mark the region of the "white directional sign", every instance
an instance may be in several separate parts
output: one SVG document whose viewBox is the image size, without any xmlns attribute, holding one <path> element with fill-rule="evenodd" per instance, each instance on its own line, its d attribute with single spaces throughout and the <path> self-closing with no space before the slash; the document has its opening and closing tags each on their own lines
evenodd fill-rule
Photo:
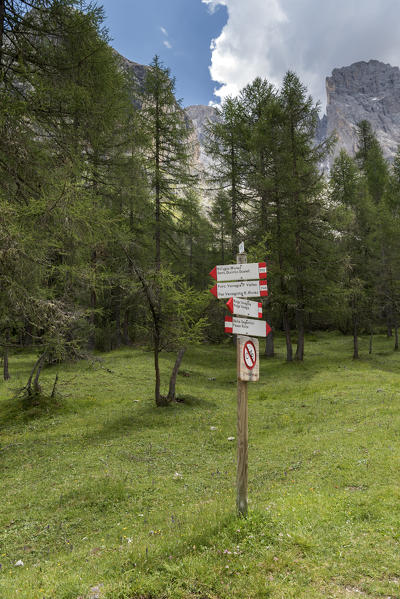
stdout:
<svg viewBox="0 0 400 599">
<path fill-rule="evenodd" d="M 271 332 L 271 328 L 266 321 L 226 316 L 225 319 L 225 333 L 231 333 L 241 335 L 246 335 L 260 337 L 265 337 Z"/>
<path fill-rule="evenodd" d="M 244 316 L 249 316 L 255 318 L 262 318 L 262 303 L 235 297 L 229 299 L 226 303 L 228 307 L 232 314 Z"/>
<path fill-rule="evenodd" d="M 232 281 L 237 281 L 257 279 L 267 279 L 267 269 L 265 261 L 259 263 L 230 264 L 228 265 L 219 265 L 213 268 L 209 273 L 213 278 L 219 282 Z"/>
<path fill-rule="evenodd" d="M 237 282 L 231 282 L 217 283 L 210 291 L 214 296 L 221 299 L 235 296 L 243 298 L 252 297 L 268 296 L 268 289 L 266 281 L 241 281 Z"/>
</svg>

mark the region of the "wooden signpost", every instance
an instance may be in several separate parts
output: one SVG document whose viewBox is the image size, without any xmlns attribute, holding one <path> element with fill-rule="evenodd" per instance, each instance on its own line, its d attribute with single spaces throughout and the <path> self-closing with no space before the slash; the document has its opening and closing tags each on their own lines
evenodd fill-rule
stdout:
<svg viewBox="0 0 400 599">
<path fill-rule="evenodd" d="M 249 316 L 253 318 L 262 318 L 262 302 L 255 302 L 253 301 L 235 297 L 231 297 L 226 303 L 227 306 L 232 314 L 244 316 Z"/>
<path fill-rule="evenodd" d="M 216 266 L 209 274 L 218 282 L 210 291 L 216 298 L 229 298 L 227 305 L 233 316 L 225 316 L 225 332 L 237 335 L 237 477 L 236 481 L 237 491 L 237 509 L 240 516 L 247 516 L 248 446 L 248 401 L 247 382 L 259 381 L 259 346 L 258 339 L 246 335 L 251 335 L 265 337 L 270 333 L 271 328 L 266 321 L 259 320 L 262 316 L 262 303 L 248 300 L 243 298 L 268 296 L 266 262 L 247 264 L 247 257 L 244 251 L 243 241 L 239 247 L 236 264 Z M 248 316 L 251 318 L 238 318 L 238 316 Z"/>
<path fill-rule="evenodd" d="M 268 289 L 266 281 L 254 280 L 243 280 L 245 281 L 217 283 L 210 291 L 213 295 L 219 299 L 229 298 L 235 296 L 242 298 L 253 297 L 268 296 Z"/>
<path fill-rule="evenodd" d="M 266 337 L 270 333 L 271 329 L 269 325 L 266 321 L 258 320 L 254 320 L 246 318 L 241 318 L 235 317 L 225 316 L 225 333 L 231 333 L 241 335 L 250 335 L 262 337 Z"/>
</svg>

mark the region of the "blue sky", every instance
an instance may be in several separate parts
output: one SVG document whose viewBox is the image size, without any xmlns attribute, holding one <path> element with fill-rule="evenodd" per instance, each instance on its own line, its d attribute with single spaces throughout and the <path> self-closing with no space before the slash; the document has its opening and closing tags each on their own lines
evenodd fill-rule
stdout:
<svg viewBox="0 0 400 599">
<path fill-rule="evenodd" d="M 235 95 L 258 75 L 279 87 L 287 70 L 295 71 L 315 100 L 319 100 L 324 112 L 326 100 L 325 78 L 331 74 L 333 68 L 349 65 L 357 61 L 376 59 L 395 66 L 400 66 L 400 4 L 399 0 L 264 0 L 103 0 L 97 1 L 104 6 L 107 26 L 114 41 L 113 46 L 128 59 L 147 65 L 157 53 L 176 78 L 177 97 L 183 99 L 183 105 L 218 103 L 228 95 Z"/>
<path fill-rule="evenodd" d="M 183 105 L 206 104 L 215 99 L 213 93 L 216 83 L 212 82 L 209 70 L 211 59 L 210 41 L 218 37 L 227 20 L 226 7 L 220 6 L 212 14 L 207 6 L 199 0 L 147 0 L 143 1 L 131 0 L 98 0 L 103 5 L 106 17 L 105 23 L 113 40 L 111 44 L 114 48 L 128 59 L 143 64 L 149 64 L 155 54 L 159 55 L 166 66 L 171 69 L 171 74 L 176 77 L 176 95 L 183 100 Z"/>
</svg>

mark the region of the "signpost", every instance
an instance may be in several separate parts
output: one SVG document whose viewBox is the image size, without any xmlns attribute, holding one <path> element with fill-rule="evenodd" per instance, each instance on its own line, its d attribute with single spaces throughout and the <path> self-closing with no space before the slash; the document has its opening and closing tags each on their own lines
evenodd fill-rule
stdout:
<svg viewBox="0 0 400 599">
<path fill-rule="evenodd" d="M 225 316 L 225 333 L 231 333 L 241 335 L 249 335 L 261 337 L 265 337 L 271 332 L 271 328 L 266 321 L 258 320 L 254 320 L 246 318 L 241 318 L 235 317 Z"/>
<path fill-rule="evenodd" d="M 265 261 L 258 263 L 246 263 L 223 265 L 219 265 L 213 268 L 209 273 L 215 280 L 219 282 L 248 280 L 255 279 L 267 279 L 267 269 Z"/>
<path fill-rule="evenodd" d="M 210 274 L 217 282 L 210 291 L 217 299 L 228 298 L 227 306 L 231 313 L 236 316 L 225 316 L 225 332 L 238 335 L 237 341 L 237 510 L 242 517 L 247 515 L 248 445 L 248 414 L 247 381 L 259 381 L 259 344 L 258 339 L 249 337 L 247 335 L 266 337 L 272 330 L 266 321 L 259 320 L 262 316 L 262 303 L 245 299 L 249 297 L 262 297 L 268 296 L 267 278 L 267 268 L 265 262 L 247 264 L 247 257 L 244 251 L 243 241 L 239 247 L 236 264 L 224 265 L 219 265 L 213 268 Z M 247 316 L 251 318 L 239 318 L 238 316 Z"/>
<path fill-rule="evenodd" d="M 255 382 L 259 380 L 259 344 L 258 339 L 242 336 L 238 338 L 239 350 L 239 370 L 238 375 L 240 380 L 244 382 L 248 381 Z"/>
<path fill-rule="evenodd" d="M 245 281 L 217 283 L 210 291 L 213 295 L 219 299 L 229 298 L 235 296 L 243 298 L 252 297 L 268 296 L 268 287 L 266 281 L 252 280 L 245 280 Z M 239 254 L 240 256 L 245 254 Z"/>
<path fill-rule="evenodd" d="M 235 297 L 230 298 L 226 304 L 231 313 L 237 315 L 245 316 L 249 316 L 255 318 L 262 318 L 262 303 Z"/>
</svg>

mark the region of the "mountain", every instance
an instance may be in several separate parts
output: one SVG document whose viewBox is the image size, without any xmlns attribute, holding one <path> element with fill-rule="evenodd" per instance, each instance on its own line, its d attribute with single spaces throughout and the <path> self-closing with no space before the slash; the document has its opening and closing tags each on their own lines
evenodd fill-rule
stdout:
<svg viewBox="0 0 400 599">
<path fill-rule="evenodd" d="M 330 165 L 335 157 L 343 147 L 351 156 L 355 154 L 357 147 L 357 139 L 356 126 L 359 121 L 364 119 L 369 121 L 382 147 L 385 158 L 392 160 L 400 143 L 400 68 L 375 60 L 356 62 L 348 66 L 333 69 L 332 74 L 326 78 L 327 113 L 320 119 L 316 134 L 316 142 L 321 141 L 334 132 L 338 141 L 334 152 L 329 161 Z M 218 117 L 215 107 L 199 105 L 185 107 L 184 113 L 189 125 L 193 127 L 192 140 L 194 151 L 194 171 L 200 173 L 202 169 L 210 170 L 211 162 L 205 151 L 205 132 L 207 123 L 215 121 Z M 124 67 L 142 87 L 147 67 L 129 60 L 121 56 Z"/>
<path fill-rule="evenodd" d="M 369 121 L 382 147 L 385 157 L 392 159 L 400 142 L 400 71 L 398 67 L 394 67 L 376 60 L 370 60 L 369 62 L 361 61 L 346 67 L 333 69 L 331 76 L 326 78 L 327 107 L 327 114 L 321 121 L 321 129 L 326 128 L 326 135 L 335 132 L 338 139 L 335 154 L 343 147 L 350 155 L 354 155 L 357 147 L 356 124 L 364 119 Z M 322 126 L 324 118 L 326 123 Z"/>
</svg>

